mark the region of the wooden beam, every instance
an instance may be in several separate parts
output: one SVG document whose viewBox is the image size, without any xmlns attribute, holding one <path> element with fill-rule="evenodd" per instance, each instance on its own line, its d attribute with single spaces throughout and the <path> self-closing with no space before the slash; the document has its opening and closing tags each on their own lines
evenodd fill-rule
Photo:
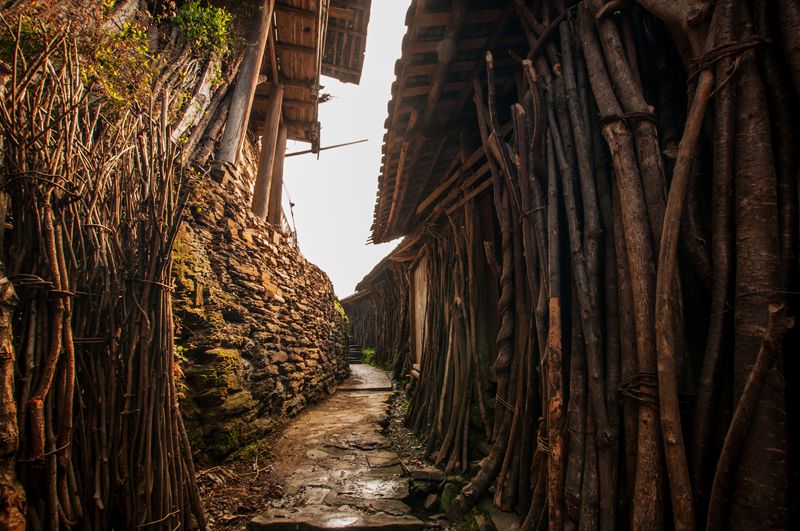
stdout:
<svg viewBox="0 0 800 531">
<path fill-rule="evenodd" d="M 306 100 L 284 98 L 284 106 L 294 105 L 295 106 L 313 107 L 317 104 L 316 100 L 312 101 Z"/>
<path fill-rule="evenodd" d="M 316 12 L 311 10 L 307 10 L 300 8 L 280 3 L 275 3 L 275 11 L 279 12 L 293 15 L 305 18 L 316 19 Z"/>
<path fill-rule="evenodd" d="M 513 1 L 507 5 L 494 30 L 494 31 L 486 41 L 484 46 L 484 50 L 489 50 L 493 49 L 502 36 L 515 10 Z M 469 80 L 461 94 L 457 106 L 457 112 L 461 111 L 472 96 L 473 86 L 472 79 L 479 75 L 482 69 L 486 68 L 485 61 L 477 61 Z"/>
<path fill-rule="evenodd" d="M 291 120 L 285 120 L 286 127 L 290 127 L 302 129 L 315 129 L 317 126 L 317 122 L 307 122 Z"/>
<path fill-rule="evenodd" d="M 278 139 L 275 148 L 275 154 L 272 171 L 269 203 L 267 217 L 267 222 L 273 225 L 279 226 L 281 221 L 282 205 L 283 179 L 285 154 L 286 154 L 287 130 L 285 123 L 281 122 L 279 128 Z"/>
<path fill-rule="evenodd" d="M 355 17 L 355 12 L 353 9 L 331 6 L 329 10 L 329 17 L 331 17 L 345 20 L 354 21 Z"/>
<path fill-rule="evenodd" d="M 278 52 L 285 52 L 296 53 L 304 55 L 309 55 L 314 56 L 316 52 L 316 47 L 310 47 L 297 44 L 282 42 L 277 42 L 276 45 Z"/>
<path fill-rule="evenodd" d="M 277 62 L 276 43 L 275 32 L 270 30 L 268 42 L 271 65 L 272 78 L 271 81 L 274 85 L 274 83 L 278 83 L 279 77 L 278 67 Z"/>
<path fill-rule="evenodd" d="M 486 179 L 485 181 L 468 193 L 460 200 L 456 203 L 445 210 L 448 215 L 450 214 L 478 195 L 485 190 L 492 186 L 492 179 Z"/>
<path fill-rule="evenodd" d="M 419 205 L 416 210 L 416 214 L 419 215 L 432 205 L 440 196 L 449 190 L 458 179 L 464 176 L 466 171 L 485 155 L 482 144 L 473 151 L 459 169 L 455 172 L 447 179 L 433 190 Z M 501 133 L 504 137 L 511 131 L 513 127 L 511 122 L 507 122 L 501 129 Z M 476 170 L 472 178 L 476 175 L 483 175 L 488 169 L 488 163 L 484 162 L 482 166 Z M 471 181 L 469 180 L 464 184 L 468 185 Z M 463 184 L 458 187 L 465 186 Z"/>
<path fill-rule="evenodd" d="M 281 117 L 282 102 L 284 89 L 283 85 L 277 84 L 273 93 L 268 113 L 264 123 L 264 130 L 252 202 L 251 209 L 260 219 L 264 220 L 268 212 L 268 205 L 272 180 L 272 173 L 278 140 Z"/>
<path fill-rule="evenodd" d="M 414 200 L 404 223 L 407 224 L 414 215 L 416 210 L 412 206 L 419 202 L 420 197 L 424 193 L 425 189 L 435 170 L 442 152 L 448 140 L 449 136 L 445 136 L 440 139 L 436 152 L 424 176 L 421 180 L 420 185 L 415 195 Z"/>
<path fill-rule="evenodd" d="M 465 23 L 469 9 L 469 0 L 454 0 L 451 10 L 451 14 L 444 37 L 441 42 L 438 52 L 437 67 L 431 82 L 426 103 L 426 109 L 423 114 L 422 127 L 426 127 L 430 121 L 442 92 L 452 63 L 458 52 L 457 40 Z"/>
<path fill-rule="evenodd" d="M 411 54 L 419 54 L 437 52 L 441 40 L 425 40 L 412 43 L 410 50 Z M 459 48 L 464 49 L 479 49 L 485 44 L 486 38 L 484 37 L 471 37 L 473 38 L 462 39 L 459 43 Z"/>
<path fill-rule="evenodd" d="M 445 26 L 450 23 L 453 16 L 452 11 L 435 11 L 433 12 L 425 12 L 415 18 L 414 24 L 419 27 Z M 470 10 L 466 19 L 466 23 L 491 23 L 497 20 L 501 16 L 502 10 L 494 8 L 489 8 L 485 9 L 478 9 Z"/>
<path fill-rule="evenodd" d="M 217 160 L 231 164 L 236 164 L 245 137 L 254 95 L 262 63 L 268 35 L 270 31 L 275 0 L 264 0 L 261 4 L 250 33 L 234 90 L 224 132 L 217 153 Z"/>
<path fill-rule="evenodd" d="M 407 88 L 402 89 L 402 96 L 407 97 L 424 95 L 428 94 L 430 90 L 430 86 L 426 84 L 422 86 Z M 462 81 L 450 83 L 443 86 L 442 91 L 447 92 L 461 90 L 465 89 L 472 82 Z"/>
</svg>

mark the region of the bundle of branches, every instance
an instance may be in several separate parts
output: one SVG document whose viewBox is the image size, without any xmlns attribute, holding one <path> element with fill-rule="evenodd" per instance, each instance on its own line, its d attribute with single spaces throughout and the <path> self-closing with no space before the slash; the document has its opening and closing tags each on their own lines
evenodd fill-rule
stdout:
<svg viewBox="0 0 800 531">
<path fill-rule="evenodd" d="M 799 8 L 797 2 L 756 0 L 603 2 L 515 1 L 531 48 L 521 63 L 516 104 L 500 106 L 494 83 L 492 55 L 487 54 L 487 95 L 478 79 L 474 89 L 483 145 L 491 167 L 501 249 L 496 372 L 497 377 L 493 445 L 480 470 L 452 504 L 451 517 L 460 517 L 495 482 L 495 502 L 525 515 L 524 528 L 662 529 L 670 519 L 676 529 L 789 528 L 796 467 L 790 468 L 789 402 L 797 392 L 784 386 L 797 363 L 790 355 L 800 347 L 791 316 L 798 310 L 798 122 L 800 86 Z M 471 394 L 468 385 L 452 396 L 448 359 L 460 353 L 447 339 L 467 315 L 450 307 L 450 313 L 428 316 L 432 352 L 422 369 L 441 391 L 416 396 L 411 418 L 415 425 L 428 425 L 440 456 L 453 442 L 441 436 L 444 424 Z M 459 243 L 442 244 L 431 296 L 446 300 L 463 300 L 459 269 Z M 515 125 L 510 139 L 502 134 L 504 119 Z M 534 421 L 539 400 L 542 419 Z"/>
<path fill-rule="evenodd" d="M 395 377 L 399 377 L 407 363 L 408 343 L 408 287 L 404 268 L 399 264 L 391 263 L 387 266 L 385 274 L 386 278 L 369 285 L 370 296 L 349 303 L 348 313 L 351 319 L 351 330 L 356 340 L 364 346 L 376 349 L 373 360 L 380 366 L 392 369 Z M 366 304 L 368 308 L 358 307 Z"/>
<path fill-rule="evenodd" d="M 493 239 L 493 234 L 481 234 L 482 223 L 474 218 L 474 205 L 470 202 L 462 208 L 457 208 L 448 214 L 448 224 L 428 233 L 424 253 L 420 259 L 425 261 L 420 280 L 426 282 L 424 310 L 421 339 L 418 379 L 411 398 L 407 424 L 417 432 L 425 443 L 427 452 L 437 464 L 442 464 L 448 472 L 465 472 L 469 465 L 469 444 L 485 447 L 492 437 L 494 426 L 488 389 L 492 386 L 487 369 L 490 350 L 488 346 L 492 320 L 481 311 L 486 306 L 478 303 L 487 298 L 496 299 L 496 281 L 486 281 L 488 274 L 483 267 L 484 239 Z M 502 381 L 504 372 L 502 366 L 496 365 L 497 379 Z M 470 410 L 478 411 L 477 419 L 471 418 Z M 409 270 L 415 271 L 415 262 Z M 486 254 L 492 255 L 491 247 Z"/>
<path fill-rule="evenodd" d="M 9 204 L 3 261 L 20 300 L 13 314 L 13 343 L 16 356 L 16 406 L 19 430 L 18 473 L 28 495 L 28 521 L 31 529 L 55 529 L 79 526 L 86 529 L 188 527 L 193 516 L 202 527 L 203 517 L 196 488 L 190 450 L 178 409 L 173 354 L 173 328 L 171 308 L 171 251 L 188 193 L 180 152 L 168 126 L 172 100 L 166 83 L 157 83 L 148 109 L 138 111 L 127 108 L 105 115 L 102 98 L 84 84 L 82 57 L 74 40 L 64 31 L 56 32 L 38 52 L 21 41 L 21 25 L 8 29 L 14 49 L 7 90 L 0 104 L 0 122 L 5 137 L 2 186 Z M 2 400 L 4 416 L 15 404 Z"/>
</svg>

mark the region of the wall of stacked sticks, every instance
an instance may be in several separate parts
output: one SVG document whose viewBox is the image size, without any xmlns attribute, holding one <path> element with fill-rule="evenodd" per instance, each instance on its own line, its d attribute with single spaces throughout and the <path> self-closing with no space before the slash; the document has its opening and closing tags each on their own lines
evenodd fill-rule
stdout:
<svg viewBox="0 0 800 531">
<path fill-rule="evenodd" d="M 784 385 L 797 372 L 800 343 L 793 319 L 798 310 L 798 119 L 800 108 L 800 9 L 793 1 L 606 2 L 586 0 L 565 10 L 563 2 L 515 3 L 530 42 L 530 54 L 521 59 L 515 95 L 496 94 L 491 53 L 486 55 L 487 69 L 474 86 L 479 131 L 491 167 L 494 219 L 477 223 L 481 209 L 477 201 L 440 224 L 441 234 L 424 239 L 431 260 L 425 343 L 408 421 L 425 439 L 430 456 L 450 470 L 464 471 L 469 460 L 485 454 L 480 469 L 454 501 L 449 516 L 460 518 L 493 486 L 495 504 L 518 513 L 525 529 L 705 528 L 710 529 L 790 528 L 798 525 L 798 443 L 787 428 L 796 419 L 797 390 Z M 384 309 L 374 315 L 391 323 L 397 315 Z M 503 137 L 501 123 L 513 122 L 513 133 Z M 485 256 L 478 249 L 480 241 L 488 241 Z"/>
<path fill-rule="evenodd" d="M 24 529 L 23 510 L 30 530 L 80 527 L 87 529 L 204 527 L 189 444 L 179 412 L 176 392 L 171 295 L 172 248 L 192 183 L 184 162 L 208 152 L 205 131 L 216 120 L 225 99 L 215 96 L 201 103 L 207 112 L 197 122 L 182 121 L 175 101 L 181 93 L 197 94 L 217 67 L 171 42 L 159 50 L 164 67 L 153 81 L 150 105 L 133 104 L 110 108 L 101 93 L 85 82 L 83 47 L 67 27 L 41 26 L 46 42 L 34 47 L 11 17 L 4 18 L 3 40 L 12 44 L 14 61 L 4 75 L 0 114 L 3 142 L 3 171 L 0 182 L 0 239 L 3 243 L 0 319 L 2 393 L 0 400 L 3 517 L 12 529 Z M 175 143 L 175 123 L 184 128 L 186 143 Z M 232 76 L 228 70 L 216 88 L 224 94 Z M 19 487 L 15 474 L 27 494 L 27 510 Z"/>
<path fill-rule="evenodd" d="M 395 376 L 399 376 L 406 370 L 410 369 L 408 352 L 410 347 L 409 322 L 408 315 L 409 307 L 408 302 L 409 296 L 407 270 L 404 264 L 390 263 L 384 272 L 385 277 L 369 286 L 371 296 L 362 298 L 350 303 L 345 300 L 343 304 L 350 320 L 350 331 L 353 336 L 363 347 L 375 349 L 373 360 L 376 364 L 392 370 Z"/>
</svg>

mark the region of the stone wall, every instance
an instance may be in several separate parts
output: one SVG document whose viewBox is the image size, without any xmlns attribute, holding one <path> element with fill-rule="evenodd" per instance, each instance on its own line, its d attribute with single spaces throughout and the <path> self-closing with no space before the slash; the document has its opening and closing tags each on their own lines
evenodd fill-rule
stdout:
<svg viewBox="0 0 800 531">
<path fill-rule="evenodd" d="M 175 248 L 175 293 L 176 345 L 183 374 L 183 415 L 195 454 L 205 461 L 219 461 L 269 432 L 279 420 L 296 414 L 307 405 L 328 396 L 349 371 L 343 340 L 346 322 L 327 275 L 306 260 L 284 231 L 258 220 L 249 210 L 255 170 L 256 147 L 249 140 L 245 145 L 237 174 L 218 171 L 196 177 L 196 192 Z"/>
</svg>

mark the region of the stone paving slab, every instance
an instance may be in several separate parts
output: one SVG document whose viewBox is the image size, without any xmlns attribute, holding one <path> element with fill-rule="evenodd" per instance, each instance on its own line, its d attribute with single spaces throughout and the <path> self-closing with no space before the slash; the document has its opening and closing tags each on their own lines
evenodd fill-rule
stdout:
<svg viewBox="0 0 800 531">
<path fill-rule="evenodd" d="M 249 522 L 249 529 L 277 531 L 311 531 L 332 529 L 417 531 L 425 528 L 424 523 L 411 515 L 411 510 L 403 501 L 410 493 L 411 478 L 405 474 L 398 457 L 382 433 L 382 426 L 387 420 L 391 383 L 384 372 L 366 365 L 353 366 L 354 377 L 343 386 L 348 392 L 338 392 L 327 401 L 310 409 L 291 422 L 276 446 L 275 474 L 284 486 L 285 497 L 272 503 L 268 510 Z"/>
<path fill-rule="evenodd" d="M 425 528 L 423 523 L 414 517 L 377 514 L 373 515 L 356 513 L 352 510 L 338 510 L 325 506 L 315 506 L 313 507 L 304 507 L 302 511 L 274 511 L 252 519 L 248 527 L 254 531 L 322 531 L 332 529 L 346 529 L 350 531 L 419 531 Z"/>
<path fill-rule="evenodd" d="M 364 364 L 358 364 L 356 365 L 351 365 L 351 377 L 338 387 L 338 391 L 392 391 L 392 386 L 391 381 L 387 373 L 380 369 Z"/>
</svg>

